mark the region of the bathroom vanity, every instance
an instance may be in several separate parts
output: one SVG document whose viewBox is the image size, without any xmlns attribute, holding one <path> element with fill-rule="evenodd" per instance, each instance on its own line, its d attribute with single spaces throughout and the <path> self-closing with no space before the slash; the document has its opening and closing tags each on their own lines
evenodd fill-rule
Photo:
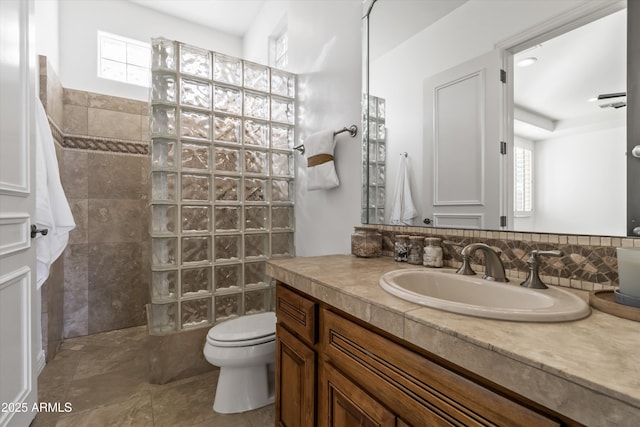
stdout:
<svg viewBox="0 0 640 427">
<path fill-rule="evenodd" d="M 362 259 L 346 255 L 270 260 L 267 273 L 277 281 L 275 306 L 277 317 L 276 426 L 342 426 L 359 425 L 402 426 L 446 425 L 553 426 L 561 425 L 636 426 L 640 419 L 640 365 L 632 349 L 640 348 L 640 325 L 596 311 L 584 320 L 561 323 L 529 323 L 482 319 L 424 307 L 395 297 L 385 292 L 378 284 L 379 277 L 389 271 L 409 267 L 386 258 Z"/>
</svg>

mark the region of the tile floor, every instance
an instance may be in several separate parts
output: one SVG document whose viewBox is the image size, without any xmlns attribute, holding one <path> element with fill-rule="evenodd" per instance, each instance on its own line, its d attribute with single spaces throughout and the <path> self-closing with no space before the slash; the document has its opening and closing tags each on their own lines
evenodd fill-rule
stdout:
<svg viewBox="0 0 640 427">
<path fill-rule="evenodd" d="M 226 415 L 214 413 L 212 407 L 218 374 L 218 370 L 163 385 L 153 385 L 148 382 L 146 343 L 147 337 L 146 326 L 126 329 L 65 340 L 58 355 L 46 365 L 38 380 L 40 402 L 71 404 L 73 410 L 68 413 L 39 413 L 31 426 L 36 427 L 124 426 L 147 427 L 179 426 L 192 427 L 265 427 L 274 425 L 274 405 L 240 414 Z"/>
</svg>

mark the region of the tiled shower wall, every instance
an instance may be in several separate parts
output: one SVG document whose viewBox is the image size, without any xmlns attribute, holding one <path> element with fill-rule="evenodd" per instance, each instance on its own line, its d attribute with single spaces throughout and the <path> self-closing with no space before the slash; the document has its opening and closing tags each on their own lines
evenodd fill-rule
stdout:
<svg viewBox="0 0 640 427">
<path fill-rule="evenodd" d="M 64 104 L 62 132 L 64 136 L 62 182 L 77 225 L 70 235 L 69 245 L 64 253 L 64 337 L 73 337 L 140 325 L 146 323 L 145 306 L 148 301 L 149 278 L 148 219 L 147 209 L 148 173 L 148 103 L 64 88 L 63 97 Z"/>
<path fill-rule="evenodd" d="M 540 273 L 543 280 L 548 283 L 561 286 L 591 291 L 605 289 L 613 289 L 618 283 L 616 247 L 640 247 L 640 238 L 536 233 L 527 233 L 508 231 L 491 231 L 456 229 L 443 229 L 381 225 L 362 225 L 367 228 L 380 230 L 383 238 L 383 255 L 392 257 L 395 238 L 399 234 L 437 237 L 464 245 L 477 242 L 482 242 L 501 250 L 501 258 L 506 270 L 523 279 L 527 276 L 529 269 L 526 262 L 531 250 L 561 250 L 565 254 L 561 257 L 541 257 Z M 445 266 L 458 267 L 462 261 L 460 254 L 461 247 L 443 243 Z M 483 262 L 482 255 L 477 255 L 473 263 L 477 271 L 481 271 Z"/>
</svg>

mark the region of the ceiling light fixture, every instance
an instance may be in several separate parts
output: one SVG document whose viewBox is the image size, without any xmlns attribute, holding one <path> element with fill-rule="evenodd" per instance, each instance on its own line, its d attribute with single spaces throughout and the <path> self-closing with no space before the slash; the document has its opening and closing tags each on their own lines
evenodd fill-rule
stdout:
<svg viewBox="0 0 640 427">
<path fill-rule="evenodd" d="M 537 58 L 535 57 L 529 57 L 521 59 L 517 62 L 517 66 L 520 67 L 525 67 L 529 66 L 533 64 L 537 61 Z"/>
</svg>

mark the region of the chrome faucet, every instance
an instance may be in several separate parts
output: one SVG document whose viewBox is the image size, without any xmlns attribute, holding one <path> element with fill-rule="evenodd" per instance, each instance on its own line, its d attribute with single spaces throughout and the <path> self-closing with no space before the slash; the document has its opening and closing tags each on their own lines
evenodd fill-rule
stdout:
<svg viewBox="0 0 640 427">
<path fill-rule="evenodd" d="M 471 243 L 463 248 L 461 252 L 463 263 L 456 273 L 463 275 L 476 275 L 475 271 L 470 267 L 470 260 L 477 249 L 483 251 L 485 260 L 485 274 L 483 275 L 483 279 L 499 282 L 506 282 L 510 281 L 506 277 L 504 266 L 497 251 L 488 245 L 483 243 Z"/>
</svg>

